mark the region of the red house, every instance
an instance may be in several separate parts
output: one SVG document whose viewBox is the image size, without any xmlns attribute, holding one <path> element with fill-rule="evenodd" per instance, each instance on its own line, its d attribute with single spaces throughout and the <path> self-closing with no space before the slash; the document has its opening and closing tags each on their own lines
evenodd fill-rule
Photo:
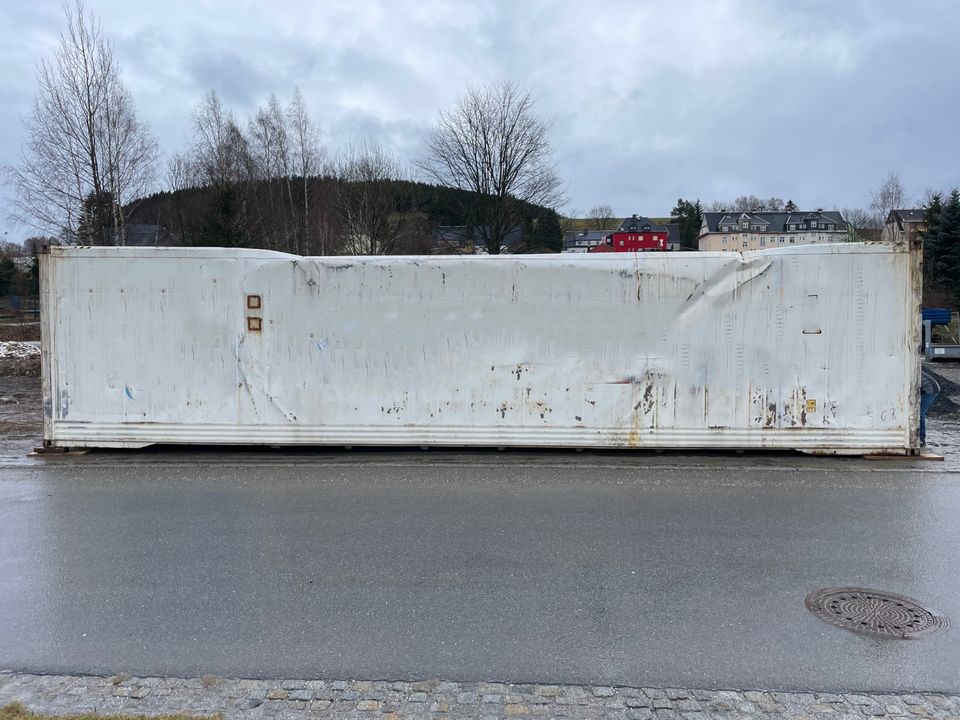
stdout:
<svg viewBox="0 0 960 720">
<path fill-rule="evenodd" d="M 604 243 L 590 249 L 589 252 L 631 252 L 654 251 L 665 251 L 669 248 L 667 244 L 669 233 L 667 226 L 654 224 L 649 218 L 634 215 L 624 221 L 617 230 L 607 236 Z"/>
</svg>

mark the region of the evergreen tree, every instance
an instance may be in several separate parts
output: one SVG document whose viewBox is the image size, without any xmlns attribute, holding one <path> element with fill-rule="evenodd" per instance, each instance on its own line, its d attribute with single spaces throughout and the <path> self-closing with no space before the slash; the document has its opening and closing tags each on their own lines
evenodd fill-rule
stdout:
<svg viewBox="0 0 960 720">
<path fill-rule="evenodd" d="M 7 295 L 13 286 L 17 273 L 17 269 L 13 260 L 5 255 L 0 255 L 0 296 Z"/>
<path fill-rule="evenodd" d="M 121 213 L 120 209 L 114 201 L 112 193 L 106 192 L 96 193 L 92 192 L 86 196 L 77 228 L 76 235 L 78 244 L 100 246 L 117 244 L 115 228 L 119 226 L 118 219 Z"/>
<path fill-rule="evenodd" d="M 924 279 L 926 283 L 933 284 L 939 283 L 942 269 L 937 266 L 940 261 L 942 238 L 942 221 L 943 205 L 940 193 L 933 193 L 929 203 L 925 210 L 925 229 L 923 233 L 923 247 Z"/>
<path fill-rule="evenodd" d="M 784 212 L 796 212 L 797 208 L 796 204 L 791 200 L 793 199 L 789 199 L 783 209 Z"/>
<path fill-rule="evenodd" d="M 671 212 L 671 216 L 675 219 L 679 227 L 681 247 L 687 249 L 696 249 L 700 230 L 703 219 L 703 210 L 699 199 L 694 204 L 680 197 Z"/>
<path fill-rule="evenodd" d="M 953 291 L 956 296 L 960 299 L 960 190 L 955 188 L 951 193 L 949 201 L 944 205 L 940 216 L 938 250 L 938 261 L 936 267 L 941 283 Z"/>
<path fill-rule="evenodd" d="M 698 240 L 703 222 L 703 210 L 701 202 L 697 199 L 693 205 L 690 217 L 690 233 L 688 239 L 688 247 L 695 250 L 698 249 Z"/>
</svg>

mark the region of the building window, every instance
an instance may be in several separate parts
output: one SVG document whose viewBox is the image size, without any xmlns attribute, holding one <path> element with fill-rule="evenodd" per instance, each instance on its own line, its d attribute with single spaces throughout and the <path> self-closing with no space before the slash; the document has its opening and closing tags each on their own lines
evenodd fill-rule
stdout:
<svg viewBox="0 0 960 720">
<path fill-rule="evenodd" d="M 624 241 L 622 240 L 620 240 L 619 243 L 620 246 L 624 246 Z"/>
<path fill-rule="evenodd" d="M 795 240 L 794 238 L 790 238 L 789 242 L 792 244 L 796 241 Z"/>
<path fill-rule="evenodd" d="M 742 247 L 745 248 L 749 247 L 748 246 L 748 241 L 743 241 L 742 243 Z"/>
<path fill-rule="evenodd" d="M 781 243 L 784 243 L 784 238 L 782 235 L 779 239 L 780 244 Z"/>
<path fill-rule="evenodd" d="M 760 245 L 763 246 L 767 243 L 766 242 L 765 238 L 761 237 L 760 240 Z"/>
<path fill-rule="evenodd" d="M 729 230 L 729 226 L 723 226 L 722 229 L 723 232 L 728 232 Z"/>
</svg>

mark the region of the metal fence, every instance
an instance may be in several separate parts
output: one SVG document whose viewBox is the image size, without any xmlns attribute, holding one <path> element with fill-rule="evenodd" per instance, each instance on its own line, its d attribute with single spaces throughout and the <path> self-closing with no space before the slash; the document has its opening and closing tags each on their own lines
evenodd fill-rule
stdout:
<svg viewBox="0 0 960 720">
<path fill-rule="evenodd" d="M 22 341 L 38 340 L 40 331 L 39 316 L 39 296 L 33 295 L 8 294 L 0 296 L 0 342 L 9 340 Z"/>
</svg>

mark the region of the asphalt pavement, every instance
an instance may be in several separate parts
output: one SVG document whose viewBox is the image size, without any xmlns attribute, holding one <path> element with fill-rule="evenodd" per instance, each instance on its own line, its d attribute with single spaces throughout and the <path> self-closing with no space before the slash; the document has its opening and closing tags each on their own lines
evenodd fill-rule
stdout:
<svg viewBox="0 0 960 720">
<path fill-rule="evenodd" d="M 801 690 L 956 691 L 960 688 L 960 580 L 960 475 L 939 464 L 753 455 L 706 456 L 432 452 L 235 454 L 148 451 L 0 465 L 0 669 L 45 673 L 129 673 L 137 675 L 418 679 Z M 804 609 L 804 596 L 820 587 L 863 586 L 913 596 L 953 618 L 952 631 L 922 640 L 873 639 L 827 625 Z"/>
</svg>

